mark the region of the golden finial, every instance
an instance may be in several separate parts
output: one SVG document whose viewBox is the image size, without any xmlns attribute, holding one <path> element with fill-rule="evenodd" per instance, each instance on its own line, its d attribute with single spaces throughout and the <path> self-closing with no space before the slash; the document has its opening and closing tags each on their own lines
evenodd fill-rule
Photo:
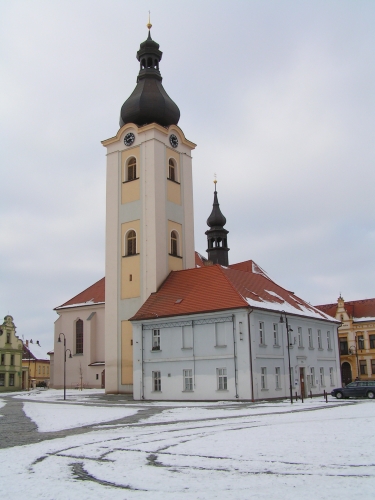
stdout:
<svg viewBox="0 0 375 500">
<path fill-rule="evenodd" d="M 147 25 L 146 25 L 149 30 L 152 28 L 152 25 L 150 21 L 150 10 L 149 12 L 149 16 Z"/>
<path fill-rule="evenodd" d="M 216 176 L 217 177 L 215 172 L 214 177 L 214 181 L 213 181 L 215 185 L 215 190 L 216 188 L 217 180 Z"/>
</svg>

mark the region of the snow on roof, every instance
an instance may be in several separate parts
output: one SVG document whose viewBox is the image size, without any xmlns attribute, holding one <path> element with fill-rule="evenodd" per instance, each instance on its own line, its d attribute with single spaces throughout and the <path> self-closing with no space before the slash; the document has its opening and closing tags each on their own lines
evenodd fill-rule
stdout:
<svg viewBox="0 0 375 500">
<path fill-rule="evenodd" d="M 237 265 L 232 265 L 228 268 L 219 265 L 215 265 L 172 272 L 165 281 L 157 292 L 151 295 L 131 320 L 141 320 L 182 315 L 249 307 L 274 311 L 284 311 L 291 314 L 331 321 L 335 321 L 334 319 L 273 282 L 265 273 L 258 271 L 259 267 L 251 261 Z"/>
<path fill-rule="evenodd" d="M 375 298 L 370 299 L 365 299 L 353 301 L 344 301 L 344 308 L 348 315 L 357 321 L 374 321 L 370 318 L 375 318 Z M 338 305 L 337 302 L 332 304 L 317 305 L 316 308 L 333 317 L 335 317 L 337 312 L 337 307 Z"/>
<path fill-rule="evenodd" d="M 84 306 L 98 304 L 103 304 L 105 300 L 105 278 L 103 278 L 92 285 L 71 299 L 64 303 L 60 306 L 56 307 L 55 310 L 71 307 Z"/>
<path fill-rule="evenodd" d="M 23 360 L 33 359 L 40 360 L 49 361 L 50 359 L 46 349 L 44 348 L 39 344 L 29 341 L 27 346 L 25 341 L 24 343 L 23 356 Z"/>
</svg>

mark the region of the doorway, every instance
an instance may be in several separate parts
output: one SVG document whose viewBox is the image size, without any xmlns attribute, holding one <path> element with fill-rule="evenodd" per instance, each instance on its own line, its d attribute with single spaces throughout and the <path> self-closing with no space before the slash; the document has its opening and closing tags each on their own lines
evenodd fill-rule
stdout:
<svg viewBox="0 0 375 500">
<path fill-rule="evenodd" d="M 344 362 L 342 365 L 341 369 L 342 371 L 342 383 L 345 387 L 348 383 L 352 382 L 352 372 L 350 364 L 348 362 Z"/>
</svg>

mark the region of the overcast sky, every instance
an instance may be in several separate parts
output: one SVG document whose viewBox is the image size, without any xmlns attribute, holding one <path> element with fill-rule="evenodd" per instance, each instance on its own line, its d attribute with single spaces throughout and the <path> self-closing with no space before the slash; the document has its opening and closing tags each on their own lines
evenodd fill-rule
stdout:
<svg viewBox="0 0 375 500">
<path fill-rule="evenodd" d="M 181 110 L 180 126 L 188 139 L 198 144 L 193 157 L 196 250 L 206 256 L 206 220 L 212 208 L 214 172 L 218 179 L 219 203 L 227 219 L 230 263 L 253 259 L 278 283 L 315 305 L 335 301 L 341 292 L 346 301 L 375 297 L 374 127 L 375 109 L 374 96 L 375 4 L 373 0 L 250 1 L 90 0 L 38 1 L 4 0 L 0 1 L 0 92 L 1 228 L 0 263 L 1 283 L 0 316 L 13 315 L 19 337 L 38 340 L 48 349 L 53 347 L 53 324 L 58 315 L 52 310 L 104 276 L 105 192 L 105 150 L 100 142 L 117 134 L 120 107 L 134 89 L 139 68 L 135 55 L 146 35 L 147 12 L 151 8 L 152 36 L 164 54 L 160 65 L 164 88 Z"/>
</svg>

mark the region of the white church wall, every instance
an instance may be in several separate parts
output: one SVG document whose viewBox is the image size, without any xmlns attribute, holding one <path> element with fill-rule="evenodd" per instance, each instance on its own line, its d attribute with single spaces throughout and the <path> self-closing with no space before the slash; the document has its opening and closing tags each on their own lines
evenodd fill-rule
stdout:
<svg viewBox="0 0 375 500">
<path fill-rule="evenodd" d="M 57 310 L 59 317 L 55 323 L 53 366 L 53 375 L 51 378 L 51 385 L 55 388 L 63 388 L 64 352 L 63 336 L 61 336 L 61 342 L 58 342 L 59 334 L 64 333 L 66 340 L 66 348 L 71 350 L 67 351 L 66 368 L 66 388 L 80 387 L 82 377 L 82 386 L 92 388 L 101 388 L 101 375 L 105 365 L 88 366 L 93 362 L 104 362 L 104 345 L 105 311 L 104 304 L 99 305 L 84 307 L 75 307 Z M 75 326 L 78 319 L 83 320 L 83 354 L 76 353 L 75 332 Z M 71 351 L 72 358 L 68 357 Z"/>
</svg>

